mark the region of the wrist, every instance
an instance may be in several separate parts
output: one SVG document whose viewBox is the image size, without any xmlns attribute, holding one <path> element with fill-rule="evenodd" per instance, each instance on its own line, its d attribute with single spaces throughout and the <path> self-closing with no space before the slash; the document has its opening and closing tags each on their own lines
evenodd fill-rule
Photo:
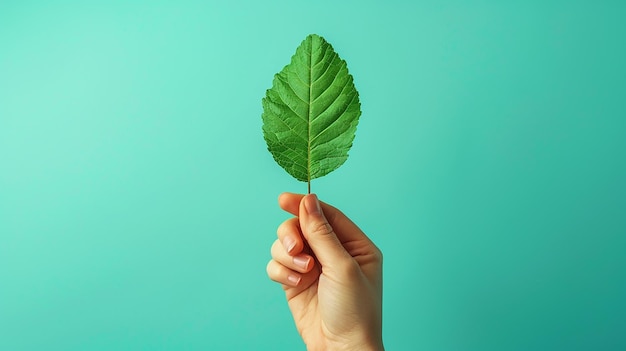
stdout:
<svg viewBox="0 0 626 351">
<path fill-rule="evenodd" d="M 372 340 L 368 338 L 358 339 L 358 341 L 351 342 L 335 343 L 335 345 L 327 345 L 326 350 L 331 351 L 384 351 L 382 340 Z"/>
<path fill-rule="evenodd" d="M 384 347 L 382 341 L 380 342 L 372 343 L 368 343 L 364 344 L 350 350 L 358 350 L 377 351 L 384 351 Z"/>
<path fill-rule="evenodd" d="M 341 347 L 334 349 L 330 349 L 332 350 L 343 351 L 384 351 L 384 347 L 382 343 L 378 344 L 365 344 L 349 345 L 345 345 Z"/>
</svg>

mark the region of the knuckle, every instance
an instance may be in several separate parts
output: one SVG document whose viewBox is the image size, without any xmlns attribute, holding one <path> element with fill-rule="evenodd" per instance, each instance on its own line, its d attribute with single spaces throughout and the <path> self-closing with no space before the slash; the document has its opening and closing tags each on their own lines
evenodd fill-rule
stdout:
<svg viewBox="0 0 626 351">
<path fill-rule="evenodd" d="M 266 267 L 266 271 L 269 278 L 273 280 L 276 280 L 278 277 L 279 266 L 277 264 L 274 260 L 270 260 L 267 265 Z"/>
<path fill-rule="evenodd" d="M 277 235 L 279 238 L 287 235 L 297 230 L 299 224 L 298 222 L 298 218 L 294 217 L 286 220 L 279 225 L 277 229 Z"/>
<path fill-rule="evenodd" d="M 283 234 L 285 233 L 286 229 L 286 225 L 287 221 L 285 221 L 280 224 L 277 229 L 277 236 L 279 237 Z"/>
<path fill-rule="evenodd" d="M 271 278 L 272 276 L 272 271 L 273 273 L 272 266 L 272 262 L 274 261 L 270 260 L 266 266 L 266 271 L 267 275 Z"/>
<path fill-rule="evenodd" d="M 282 246 L 282 245 L 278 239 L 273 242 L 273 243 L 270 250 L 271 256 L 274 258 L 278 257 L 279 251 Z"/>
<path fill-rule="evenodd" d="M 333 234 L 333 228 L 327 222 L 323 221 L 317 221 L 310 224 L 310 231 L 312 234 L 322 236 L 329 235 Z"/>
<path fill-rule="evenodd" d="M 374 250 L 374 257 L 378 263 L 379 262 L 382 263 L 383 261 L 383 254 L 381 250 L 377 247 L 375 245 Z"/>
</svg>

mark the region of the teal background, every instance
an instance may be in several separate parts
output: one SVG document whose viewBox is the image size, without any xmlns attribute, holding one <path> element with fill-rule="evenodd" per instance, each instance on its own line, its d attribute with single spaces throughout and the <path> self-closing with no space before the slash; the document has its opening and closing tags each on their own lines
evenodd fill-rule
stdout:
<svg viewBox="0 0 626 351">
<path fill-rule="evenodd" d="M 341 169 L 313 183 L 313 191 L 351 216 L 383 250 L 385 257 L 384 336 L 387 350 L 626 350 L 626 6 L 620 1 L 523 1 L 307 2 L 153 1 L 0 1 L 0 350 L 303 350 L 280 288 L 266 278 L 265 267 L 276 228 L 287 216 L 276 205 L 280 191 L 306 192 L 306 185 L 291 179 L 269 156 L 261 134 L 261 97 L 308 33 L 322 34 L 347 62 L 360 94 L 363 113 L 350 158 Z"/>
</svg>

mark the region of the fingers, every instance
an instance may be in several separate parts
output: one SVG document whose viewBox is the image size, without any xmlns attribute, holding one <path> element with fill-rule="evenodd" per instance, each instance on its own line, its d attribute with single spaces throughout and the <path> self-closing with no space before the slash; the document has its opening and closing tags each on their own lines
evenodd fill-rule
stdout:
<svg viewBox="0 0 626 351">
<path fill-rule="evenodd" d="M 368 243 L 368 245 L 374 246 L 370 239 L 361 231 L 359 227 L 355 224 L 346 216 L 342 212 L 336 208 L 323 202 L 320 202 L 323 214 L 333 229 L 339 240 L 342 243 L 353 241 L 364 241 Z M 305 195 L 285 192 L 280 195 L 278 201 L 281 208 L 287 212 L 296 216 L 300 215 L 301 202 Z"/>
<path fill-rule="evenodd" d="M 299 205 L 299 217 L 300 227 L 305 238 L 322 266 L 330 268 L 339 264 L 351 262 L 352 256 L 348 253 L 335 233 L 333 228 L 325 217 L 324 212 L 315 194 L 310 194 L 303 197 Z M 352 236 L 354 234 L 351 233 L 346 235 Z"/>
<path fill-rule="evenodd" d="M 270 260 L 266 268 L 269 278 L 274 281 L 278 283 L 282 284 L 286 286 L 294 287 L 298 286 L 302 279 L 302 275 L 296 272 L 294 272 L 274 260 Z"/>
<path fill-rule="evenodd" d="M 280 208 L 289 213 L 297 217 L 299 213 L 299 206 L 301 201 L 304 196 L 303 194 L 298 194 L 286 192 L 281 194 L 280 193 L 278 200 Z"/>
<path fill-rule="evenodd" d="M 300 226 L 298 218 L 293 217 L 285 221 L 278 227 L 277 231 L 278 239 L 282 245 L 284 249 L 284 251 L 290 255 L 296 255 L 303 251 L 304 247 L 303 239 L 301 233 Z"/>
<path fill-rule="evenodd" d="M 314 260 L 312 256 L 305 254 L 299 254 L 294 256 L 290 256 L 286 251 L 283 245 L 280 240 L 276 240 L 272 246 L 271 251 L 272 259 L 277 262 L 291 270 L 302 273 L 307 273 L 312 269 L 314 264 Z"/>
<path fill-rule="evenodd" d="M 267 273 L 270 279 L 282 284 L 287 287 L 295 287 L 301 285 L 304 277 L 304 283 L 310 284 L 311 278 L 306 278 L 306 274 L 312 271 L 315 266 L 315 262 L 313 257 L 303 252 L 305 247 L 301 232 L 298 218 L 292 218 L 283 222 L 278 228 L 277 233 L 278 239 L 274 241 L 271 250 L 272 259 L 267 266 Z"/>
<path fill-rule="evenodd" d="M 304 290 L 308 288 L 317 281 L 320 274 L 319 266 L 315 265 L 312 270 L 306 273 L 301 273 L 293 271 L 274 260 L 270 260 L 266 267 L 267 273 L 270 279 L 282 285 L 286 292 L 286 296 L 288 300 L 302 292 Z"/>
</svg>

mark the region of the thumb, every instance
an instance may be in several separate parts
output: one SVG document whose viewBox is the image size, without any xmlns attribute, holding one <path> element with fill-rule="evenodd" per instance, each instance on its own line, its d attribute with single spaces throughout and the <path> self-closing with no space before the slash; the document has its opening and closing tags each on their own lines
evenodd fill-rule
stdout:
<svg viewBox="0 0 626 351">
<path fill-rule="evenodd" d="M 304 197 L 300 203 L 299 214 L 300 226 L 304 236 L 313 252 L 317 258 L 322 267 L 332 267 L 351 257 L 341 243 L 325 216 L 318 199 L 315 194 L 309 194 Z"/>
</svg>

